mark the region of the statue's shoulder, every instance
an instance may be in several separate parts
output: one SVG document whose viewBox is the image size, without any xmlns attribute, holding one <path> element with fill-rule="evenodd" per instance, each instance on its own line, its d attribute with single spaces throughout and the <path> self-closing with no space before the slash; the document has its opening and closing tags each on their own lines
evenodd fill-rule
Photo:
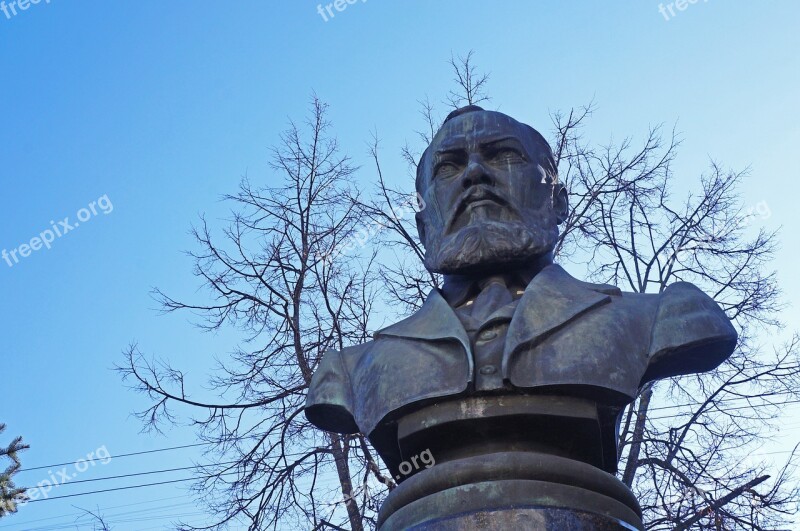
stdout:
<svg viewBox="0 0 800 531">
<path fill-rule="evenodd" d="M 730 321 L 720 306 L 708 295 L 692 283 L 682 281 L 668 285 L 659 296 L 659 306 L 656 318 L 656 325 L 663 325 L 656 329 L 662 336 L 654 336 L 654 345 L 659 346 L 657 340 L 666 341 L 669 329 L 679 325 L 689 338 L 703 333 L 716 332 L 735 333 Z"/>
<path fill-rule="evenodd" d="M 365 342 L 345 347 L 341 351 L 341 355 L 344 360 L 352 360 L 360 358 L 364 354 L 374 345 L 374 340 L 369 340 Z"/>
<path fill-rule="evenodd" d="M 328 431 L 343 433 L 355 433 L 359 431 L 353 416 L 355 408 L 351 378 L 352 367 L 356 364 L 361 355 L 367 350 L 372 342 L 345 347 L 340 350 L 330 349 L 325 352 L 313 374 L 308 390 L 306 401 L 305 413 L 308 420 L 318 427 Z"/>
<path fill-rule="evenodd" d="M 649 351 L 650 363 L 645 379 L 649 380 L 707 371 L 715 368 L 725 360 L 734 350 L 738 335 L 730 320 L 720 306 L 709 296 L 690 282 L 678 282 L 668 285 L 658 297 L 658 306 L 654 320 Z"/>
<path fill-rule="evenodd" d="M 612 311 L 623 316 L 634 317 L 644 323 L 653 318 L 662 298 L 662 294 L 631 292 L 627 291 L 623 291 L 615 285 L 602 283 L 594 283 L 577 279 L 573 279 L 575 283 L 579 284 L 584 288 L 592 291 L 610 296 L 609 300 Z"/>
<path fill-rule="evenodd" d="M 375 345 L 375 340 L 370 340 L 363 343 L 352 345 L 344 348 L 338 353 L 341 359 L 342 366 L 351 376 L 358 366 L 360 362 L 369 352 Z"/>
<path fill-rule="evenodd" d="M 374 344 L 374 340 L 370 340 L 362 343 L 344 347 L 340 350 L 336 349 L 328 349 L 324 354 L 314 374 L 315 378 L 311 381 L 314 386 L 315 380 L 322 381 L 326 373 L 331 377 L 335 375 L 337 380 L 344 382 L 349 381 L 349 376 L 354 368 L 362 357 L 371 349 Z M 321 374 L 317 379 L 317 373 Z"/>
<path fill-rule="evenodd" d="M 572 276 L 572 280 L 583 288 L 600 293 L 613 296 L 621 296 L 623 293 L 618 287 L 610 284 L 598 283 L 594 283 L 576 279 Z"/>
</svg>

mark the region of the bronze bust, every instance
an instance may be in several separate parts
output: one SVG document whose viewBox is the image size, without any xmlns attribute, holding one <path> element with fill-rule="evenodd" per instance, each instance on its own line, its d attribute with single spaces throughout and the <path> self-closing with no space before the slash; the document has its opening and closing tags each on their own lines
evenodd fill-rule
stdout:
<svg viewBox="0 0 800 531">
<path fill-rule="evenodd" d="M 579 281 L 553 262 L 552 253 L 558 237 L 558 226 L 568 214 L 568 195 L 559 178 L 550 146 L 536 130 L 504 114 L 470 106 L 451 112 L 418 163 L 416 186 L 427 206 L 417 216 L 418 230 L 426 251 L 425 267 L 444 275 L 443 289 L 431 291 L 419 312 L 376 333 L 373 341 L 326 354 L 314 375 L 307 399 L 306 415 L 313 424 L 327 431 L 366 434 L 394 476 L 402 480 L 381 509 L 380 529 L 641 529 L 641 511 L 629 490 L 615 478 L 619 421 L 623 408 L 634 400 L 643 385 L 657 379 L 714 369 L 732 353 L 738 334 L 720 307 L 691 283 L 674 283 L 659 294 L 624 293 L 614 286 Z M 398 467 L 404 460 L 429 450 L 438 464 L 404 479 Z"/>
</svg>

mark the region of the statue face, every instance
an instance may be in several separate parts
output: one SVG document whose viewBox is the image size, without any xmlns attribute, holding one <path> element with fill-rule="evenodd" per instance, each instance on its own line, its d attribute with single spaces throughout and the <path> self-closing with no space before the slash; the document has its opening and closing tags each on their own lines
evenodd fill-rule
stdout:
<svg viewBox="0 0 800 531">
<path fill-rule="evenodd" d="M 426 249 L 425 264 L 428 269 L 447 274 L 462 274 L 524 266 L 539 257 L 552 251 L 558 238 L 557 225 L 566 217 L 567 205 L 566 192 L 561 185 L 552 183 L 541 164 L 543 148 L 530 128 L 501 113 L 488 111 L 476 111 L 463 114 L 448 121 L 436 135 L 423 158 L 419 187 L 427 207 L 416 217 L 421 237 Z"/>
</svg>

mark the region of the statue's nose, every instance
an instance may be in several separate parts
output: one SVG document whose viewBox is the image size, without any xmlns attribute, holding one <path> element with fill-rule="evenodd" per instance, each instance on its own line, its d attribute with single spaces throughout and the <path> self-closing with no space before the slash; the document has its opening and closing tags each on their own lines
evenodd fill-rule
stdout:
<svg viewBox="0 0 800 531">
<path fill-rule="evenodd" d="M 486 184 L 490 185 L 494 183 L 493 179 L 484 166 L 479 161 L 471 161 L 468 165 L 464 173 L 462 184 L 465 189 L 478 184 Z"/>
</svg>

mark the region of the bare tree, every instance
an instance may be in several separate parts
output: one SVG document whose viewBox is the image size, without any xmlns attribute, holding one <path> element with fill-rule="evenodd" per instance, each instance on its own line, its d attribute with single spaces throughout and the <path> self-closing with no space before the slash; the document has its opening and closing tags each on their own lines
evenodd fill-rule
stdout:
<svg viewBox="0 0 800 531">
<path fill-rule="evenodd" d="M 381 293 L 404 303 L 399 313 L 412 312 L 441 279 L 422 268 L 423 251 L 409 207 L 414 194 L 411 178 L 400 184 L 384 175 L 376 133 L 369 146 L 376 173 L 376 192 L 366 197 L 348 183 L 354 169 L 330 136 L 323 103 L 314 97 L 311 116 L 304 129 L 292 124 L 273 154 L 273 167 L 284 183 L 276 187 L 258 187 L 243 179 L 239 193 L 227 198 L 233 205 L 233 218 L 219 241 L 203 218 L 194 235 L 202 251 L 192 253 L 196 275 L 210 292 L 212 304 L 186 304 L 156 291 L 165 311 L 188 310 L 199 313 L 208 331 L 230 324 L 248 334 L 243 346 L 222 363 L 212 383 L 221 392 L 219 401 L 191 399 L 183 373 L 164 363 L 147 359 L 132 346 L 121 372 L 154 401 L 141 415 L 148 427 L 175 420 L 171 407 L 180 405 L 204 412 L 195 422 L 214 450 L 216 463 L 199 470 L 197 491 L 220 516 L 217 527 L 244 519 L 252 528 L 371 529 L 382 498 L 394 486 L 363 435 L 347 436 L 320 433 L 306 423 L 301 412 L 309 380 L 324 351 L 368 341 L 377 315 L 372 310 Z M 715 298 L 737 325 L 741 340 L 733 357 L 711 374 L 685 377 L 646 387 L 624 416 L 621 431 L 621 477 L 642 501 L 648 529 L 773 530 L 784 524 L 799 500 L 791 458 L 778 470 L 752 459 L 753 448 L 779 417 L 783 404 L 798 399 L 800 369 L 796 339 L 770 353 L 754 341 L 758 330 L 778 328 L 779 291 L 769 266 L 777 234 L 758 229 L 752 221 L 764 214 L 762 201 L 743 202 L 736 187 L 747 173 L 729 171 L 714 163 L 689 194 L 679 194 L 673 164 L 679 145 L 675 132 L 652 127 L 638 145 L 631 139 L 600 147 L 583 140 L 582 129 L 594 108 L 589 106 L 553 115 L 553 146 L 561 178 L 571 193 L 571 215 L 562 226 L 556 255 L 584 266 L 595 280 L 614 283 L 631 292 L 658 292 L 674 281 L 690 280 Z M 485 101 L 486 76 L 476 74 L 471 52 L 457 61 L 451 58 L 457 88 L 448 97 L 451 107 Z M 419 154 L 442 123 L 428 98 L 421 102 L 424 124 L 414 144 L 404 146 L 401 153 L 413 174 Z"/>
<path fill-rule="evenodd" d="M 489 75 L 485 73 L 480 73 L 477 67 L 472 61 L 475 52 L 471 50 L 464 56 L 453 57 L 452 53 L 449 63 L 453 71 L 455 88 L 448 93 L 447 102 L 454 109 L 468 105 L 476 105 L 491 100 L 486 92 L 486 84 L 488 83 Z"/>
<path fill-rule="evenodd" d="M 256 186 L 245 177 L 236 195 L 227 196 L 233 217 L 218 239 L 204 218 L 192 232 L 201 250 L 192 252 L 195 274 L 209 292 L 211 303 L 184 303 L 158 290 L 154 293 L 165 311 L 189 310 L 201 316 L 203 329 L 216 330 L 228 324 L 246 334 L 241 347 L 222 361 L 210 385 L 219 391 L 219 398 L 204 400 L 190 398 L 184 374 L 167 363 L 146 359 L 134 345 L 128 351 L 120 372 L 154 403 L 140 414 L 147 427 L 157 429 L 160 421 L 174 422 L 173 406 L 184 406 L 202 414 L 194 420 L 202 439 L 211 443 L 210 464 L 199 469 L 196 490 L 219 517 L 214 529 L 236 521 L 246 521 L 251 529 L 326 529 L 344 525 L 358 531 L 373 524 L 381 493 L 363 488 L 369 478 L 392 487 L 393 483 L 383 475 L 364 437 L 321 433 L 309 426 L 302 412 L 309 381 L 324 351 L 367 341 L 375 292 L 371 270 L 372 256 L 358 257 L 363 236 L 358 213 L 351 199 L 359 197 L 350 180 L 355 169 L 339 149 L 326 116 L 326 105 L 314 96 L 309 119 L 302 127 L 293 122 L 273 152 L 271 167 L 282 184 L 269 187 Z M 335 486 L 327 480 L 336 477 Z"/>
<path fill-rule="evenodd" d="M 584 119 L 591 114 L 591 106 L 564 115 L 554 114 L 556 137 L 554 144 L 562 177 L 573 198 L 573 211 L 562 232 L 558 253 L 585 257 L 595 280 L 614 283 L 634 292 L 660 292 L 671 282 L 691 281 L 713 296 L 739 328 L 740 342 L 732 358 L 713 373 L 674 379 L 670 382 L 644 388 L 636 404 L 627 411 L 621 431 L 622 480 L 635 489 L 646 513 L 648 529 L 770 529 L 786 524 L 785 515 L 795 510 L 798 494 L 794 481 L 790 481 L 791 460 L 769 480 L 765 464 L 747 460 L 767 430 L 773 429 L 785 403 L 800 399 L 800 361 L 797 337 L 769 354 L 754 345 L 753 329 L 778 328 L 779 294 L 774 272 L 768 268 L 776 246 L 776 234 L 755 226 L 754 220 L 769 216 L 768 204 L 761 198 L 745 203 L 736 190 L 745 173 L 728 171 L 715 162 L 684 200 L 675 199 L 675 178 L 672 167 L 679 143 L 673 132 L 665 136 L 661 128 L 652 128 L 638 147 L 629 140 L 595 149 L 583 143 L 578 131 Z"/>
<path fill-rule="evenodd" d="M 16 487 L 13 481 L 13 476 L 19 471 L 21 466 L 18 454 L 30 447 L 22 443 L 22 437 L 15 437 L 7 447 L 0 447 L 0 462 L 5 461 L 7 459 L 12 462 L 3 469 L 0 469 L 0 517 L 16 512 L 17 508 L 17 504 L 25 500 L 25 489 Z M 6 430 L 6 424 L 0 424 L 0 435 Z"/>
<path fill-rule="evenodd" d="M 85 517 L 87 517 L 91 520 L 92 524 L 92 531 L 112 531 L 111 527 L 100 512 L 100 510 L 92 511 L 78 507 L 76 508 L 80 509 L 83 513 L 78 519 Z M 85 528 L 85 523 L 80 525 Z M 75 528 L 78 528 L 77 524 Z"/>
<path fill-rule="evenodd" d="M 383 293 L 400 315 L 418 310 L 429 290 L 441 284 L 441 276 L 427 271 L 422 264 L 424 250 L 416 231 L 414 216 L 409 214 L 425 207 L 420 196 L 408 189 L 404 190 L 394 187 L 387 182 L 382 167 L 377 135 L 374 135 L 369 145 L 369 153 L 373 161 L 377 177 L 373 194 L 363 200 L 357 197 L 351 198 L 353 203 L 370 223 L 381 228 L 371 243 L 382 250 L 383 258 L 377 266 L 383 287 Z M 403 157 L 409 156 L 404 147 Z"/>
</svg>

